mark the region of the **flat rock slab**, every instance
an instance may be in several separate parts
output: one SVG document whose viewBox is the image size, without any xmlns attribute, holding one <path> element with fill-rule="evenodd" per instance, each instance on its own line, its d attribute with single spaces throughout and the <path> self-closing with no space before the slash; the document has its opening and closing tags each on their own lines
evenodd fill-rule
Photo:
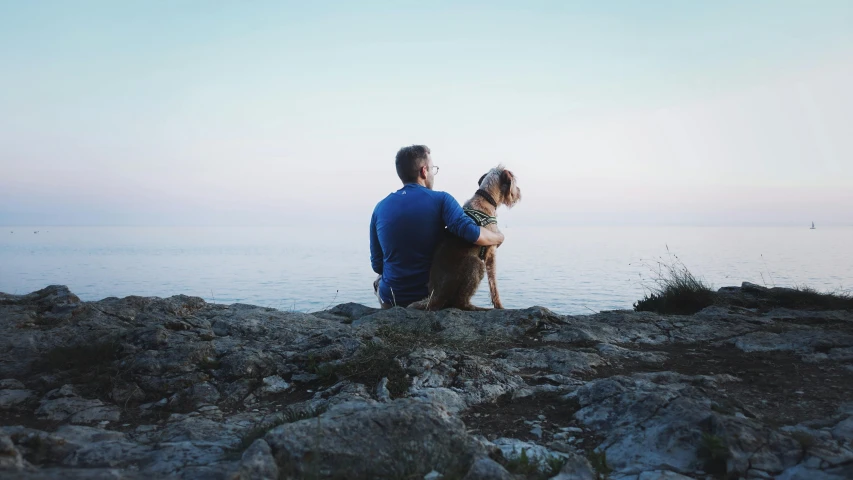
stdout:
<svg viewBox="0 0 853 480">
<path fill-rule="evenodd" d="M 8 409 L 24 403 L 34 397 L 34 393 L 32 391 L 24 389 L 10 389 L 8 390 L 0 390 L 0 409 Z"/>
<path fill-rule="evenodd" d="M 44 420 L 73 423 L 74 424 L 87 424 L 108 421 L 116 422 L 120 419 L 121 413 L 118 407 L 111 405 L 106 405 L 101 401 L 96 399 L 90 400 L 77 397 L 69 397 L 43 401 L 35 412 L 36 416 Z"/>
<path fill-rule="evenodd" d="M 423 476 L 434 470 L 446 474 L 450 472 L 464 473 L 468 471 L 476 458 L 485 454 L 482 448 L 468 435 L 462 422 L 436 406 L 408 399 L 402 399 L 387 403 L 356 402 L 339 405 L 316 418 L 279 426 L 269 432 L 264 438 L 276 460 L 280 472 L 297 479 L 319 470 L 324 478 L 378 478 L 389 479 L 410 476 Z"/>
</svg>

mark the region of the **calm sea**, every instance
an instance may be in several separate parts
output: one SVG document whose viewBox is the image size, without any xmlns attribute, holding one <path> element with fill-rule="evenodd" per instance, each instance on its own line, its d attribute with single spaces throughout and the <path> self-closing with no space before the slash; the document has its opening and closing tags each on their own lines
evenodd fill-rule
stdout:
<svg viewBox="0 0 853 480">
<path fill-rule="evenodd" d="M 375 305 L 371 284 L 374 277 L 369 264 L 367 226 L 305 229 L 288 228 L 128 227 L 4 227 L 0 234 L 0 292 L 24 294 L 51 284 L 64 284 L 85 301 L 132 295 L 150 296 L 193 295 L 215 303 L 248 303 L 286 310 L 316 311 L 338 303 L 351 302 Z M 659 260 L 672 263 L 676 257 L 693 272 L 717 288 L 746 281 L 773 286 L 807 285 L 820 289 L 850 289 L 853 285 L 853 227 L 802 228 L 748 227 L 504 227 L 507 241 L 498 251 L 498 284 L 507 309 L 541 305 L 561 313 L 578 314 L 610 309 L 627 309 L 642 295 Z M 488 292 L 485 280 L 474 303 L 488 307 Z"/>
</svg>

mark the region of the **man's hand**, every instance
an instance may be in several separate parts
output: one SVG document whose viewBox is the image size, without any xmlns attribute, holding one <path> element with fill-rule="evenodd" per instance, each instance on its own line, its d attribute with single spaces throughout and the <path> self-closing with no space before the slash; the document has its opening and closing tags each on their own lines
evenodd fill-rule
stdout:
<svg viewBox="0 0 853 480">
<path fill-rule="evenodd" d="M 496 245 L 499 247 L 503 243 L 504 239 L 504 235 L 499 232 L 494 232 L 484 227 L 480 227 L 480 236 L 474 244 L 480 246 L 487 246 Z"/>
</svg>

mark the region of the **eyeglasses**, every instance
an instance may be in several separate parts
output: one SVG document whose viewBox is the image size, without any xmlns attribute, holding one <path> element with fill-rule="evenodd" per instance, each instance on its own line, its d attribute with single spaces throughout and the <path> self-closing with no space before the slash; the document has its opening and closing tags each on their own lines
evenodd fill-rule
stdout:
<svg viewBox="0 0 853 480">
<path fill-rule="evenodd" d="M 439 167 L 437 166 L 433 166 L 431 167 L 426 167 L 429 169 L 427 170 L 432 169 L 433 175 L 437 175 L 439 171 Z"/>
</svg>

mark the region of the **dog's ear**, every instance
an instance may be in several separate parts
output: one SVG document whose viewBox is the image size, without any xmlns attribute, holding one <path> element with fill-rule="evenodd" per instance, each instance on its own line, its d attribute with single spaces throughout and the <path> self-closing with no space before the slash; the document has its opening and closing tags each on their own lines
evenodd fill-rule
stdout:
<svg viewBox="0 0 853 480">
<path fill-rule="evenodd" d="M 478 186 L 480 186 L 485 178 L 488 174 L 489 173 L 482 175 L 478 181 Z"/>
<path fill-rule="evenodd" d="M 501 187 L 505 189 L 509 189 L 512 185 L 514 177 L 511 171 L 507 170 L 503 170 L 501 173 Z"/>
<path fill-rule="evenodd" d="M 509 208 L 512 208 L 521 198 L 521 193 L 516 184 L 516 178 L 512 172 L 508 170 L 503 170 L 500 177 L 501 181 L 502 202 Z"/>
</svg>

